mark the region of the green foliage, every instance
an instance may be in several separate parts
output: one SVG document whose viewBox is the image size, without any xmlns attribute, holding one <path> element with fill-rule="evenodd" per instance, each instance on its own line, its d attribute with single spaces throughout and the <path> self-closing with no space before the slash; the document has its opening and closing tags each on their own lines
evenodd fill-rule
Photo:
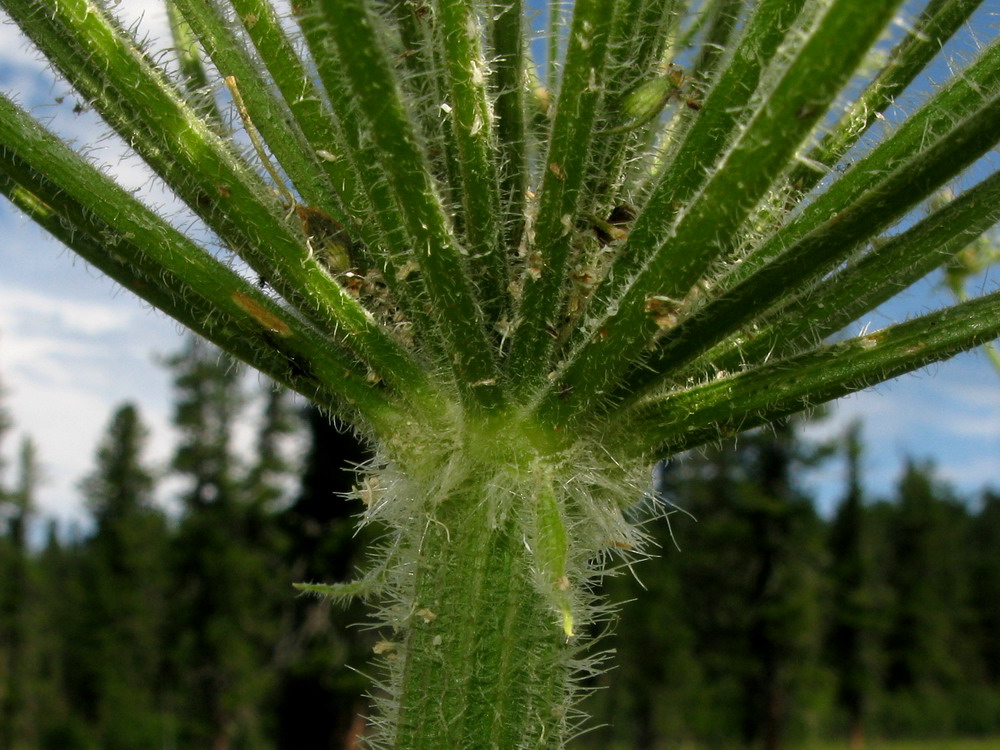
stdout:
<svg viewBox="0 0 1000 750">
<path fill-rule="evenodd" d="M 29 618 L 30 602 L 29 562 L 27 544 L 28 522 L 34 510 L 34 498 L 39 472 L 34 446 L 30 439 L 23 439 L 19 455 L 17 483 L 9 490 L 0 483 L 0 509 L 5 517 L 7 528 L 0 549 L 0 566 L 4 571 L 5 584 L 0 592 L 0 691 L 0 739 L 6 747 L 18 748 L 25 734 L 26 717 L 29 701 L 29 686 L 25 676 L 29 661 L 27 637 L 31 626 Z M 0 411 L 0 439 L 9 428 L 10 423 L 4 412 Z"/>
<path fill-rule="evenodd" d="M 886 616 L 878 614 L 885 606 L 884 595 L 880 597 L 875 566 L 875 542 L 870 522 L 866 523 L 863 490 L 861 483 L 862 449 L 859 424 L 854 424 L 849 431 L 846 440 L 848 467 L 847 492 L 838 509 L 829 532 L 829 545 L 831 557 L 832 597 L 829 616 L 832 620 L 827 639 L 827 647 L 830 660 L 835 666 L 837 685 L 837 704 L 843 710 L 846 726 L 854 742 L 864 742 L 866 724 L 870 714 L 877 676 L 876 639 L 884 632 Z"/>
<path fill-rule="evenodd" d="M 996 683 L 1000 677 L 1000 643 L 990 636 L 1000 631 L 1000 614 L 992 604 L 1000 598 L 1000 559 L 990 551 L 997 549 L 1000 544 L 1000 497 L 995 492 L 985 494 L 970 548 L 978 553 L 973 556 L 973 573 L 971 577 L 972 597 L 975 604 L 975 630 L 978 640 L 987 646 L 981 656 L 981 667 L 987 679 Z"/>
<path fill-rule="evenodd" d="M 166 696 L 156 686 L 162 676 L 169 573 L 166 567 L 167 518 L 153 503 L 154 475 L 142 458 L 147 434 L 136 407 L 126 403 L 115 412 L 97 452 L 95 469 L 80 486 L 97 526 L 86 555 L 76 556 L 80 571 L 74 578 L 85 584 L 74 593 L 77 646 L 72 650 L 71 678 L 84 697 L 79 712 L 94 723 L 93 741 L 103 748 L 116 749 L 154 747 L 164 734 Z"/>
<path fill-rule="evenodd" d="M 175 423 L 182 433 L 173 466 L 189 483 L 182 496 L 187 511 L 175 534 L 170 556 L 174 573 L 167 627 L 179 637 L 171 643 L 170 668 L 179 684 L 176 709 L 188 718 L 177 738 L 183 745 L 255 748 L 266 748 L 267 727 L 262 724 L 262 708 L 274 687 L 274 676 L 267 666 L 278 638 L 276 603 L 287 582 L 275 578 L 272 571 L 281 569 L 277 536 L 267 499 L 275 493 L 268 483 L 276 462 L 274 438 L 287 428 L 282 412 L 270 399 L 260 434 L 258 464 L 243 482 L 232 450 L 233 424 L 244 402 L 238 368 L 212 348 L 192 338 L 182 355 L 171 359 L 178 395 Z"/>
<path fill-rule="evenodd" d="M 807 459 L 807 449 L 797 441 L 790 427 L 784 425 L 776 435 L 753 434 L 734 446 L 667 468 L 666 497 L 680 503 L 698 519 L 697 525 L 681 515 L 671 521 L 671 534 L 659 533 L 666 574 L 638 571 L 639 579 L 657 591 L 665 585 L 671 598 L 653 605 L 663 620 L 649 624 L 644 617 L 646 594 L 634 590 L 633 619 L 623 621 L 620 643 L 632 660 L 624 666 L 635 682 L 610 686 L 616 701 L 637 704 L 658 700 L 674 708 L 661 708 L 654 703 L 642 713 L 614 716 L 615 731 L 608 734 L 636 747 L 652 747 L 665 736 L 675 742 L 696 738 L 716 744 L 736 741 L 746 747 L 776 748 L 807 733 L 823 714 L 825 671 L 819 656 L 824 580 L 823 527 L 810 502 L 795 485 L 794 477 Z M 671 666 L 684 672 L 646 675 L 646 670 L 668 670 Z M 652 665 L 642 654 L 664 654 Z"/>
<path fill-rule="evenodd" d="M 58 70 L 198 218 L 192 231 L 178 231 L 6 97 L 0 98 L 0 187 L 12 202 L 80 255 L 194 331 L 347 422 L 377 448 L 363 491 L 366 523 L 385 528 L 362 577 L 384 630 L 386 686 L 371 747 L 558 747 L 576 729 L 574 675 L 593 666 L 582 656 L 587 636 L 608 613 L 594 593 L 609 559 L 641 557 L 642 535 L 624 512 L 648 491 L 648 464 L 951 356 L 1000 335 L 1000 294 L 995 292 L 833 345 L 820 342 L 960 251 L 1000 218 L 1000 176 L 992 174 L 889 241 L 882 240 L 923 202 L 1000 143 L 1000 42 L 995 41 L 882 137 L 855 148 L 867 129 L 974 12 L 975 0 L 931 0 L 879 63 L 874 52 L 902 6 L 899 0 L 711 0 L 706 3 L 578 0 L 567 16 L 552 2 L 545 76 L 533 66 L 522 1 L 303 0 L 285 20 L 267 0 L 168 1 L 180 65 L 175 76 L 116 19 L 112 4 L 90 0 L 1 0 L 2 7 Z M 234 371 L 215 370 L 192 349 L 178 363 L 186 394 L 177 418 L 186 435 L 175 464 L 193 481 L 177 554 L 188 581 L 172 600 L 171 617 L 214 611 L 221 622 L 269 586 L 261 513 L 274 493 L 262 463 L 253 502 L 245 506 L 227 443 Z M 178 649 L 203 655 L 206 667 L 188 691 L 203 719 L 202 739 L 254 747 L 263 731 L 249 709 L 268 688 L 258 666 L 272 631 L 218 625 Z M 760 497 L 760 539 L 781 538 L 765 555 L 783 553 L 801 518 L 776 512 Z M 789 612 L 756 623 L 762 645 Z M 253 141 L 253 156 L 240 151 L 240 129 Z M 234 533 L 221 524 L 238 507 Z"/>
<path fill-rule="evenodd" d="M 961 680 L 964 668 L 973 661 L 967 652 L 963 636 L 970 618 L 968 580 L 960 572 L 963 568 L 964 514 L 956 501 L 934 486 L 934 477 L 928 468 L 909 462 L 899 485 L 900 506 L 896 519 L 897 532 L 890 541 L 892 564 L 889 573 L 896 599 L 893 605 L 894 618 L 886 638 L 886 682 L 889 687 L 907 686 L 919 694 L 945 689 Z M 940 716 L 939 726 L 947 726 L 948 719 Z M 935 721 L 924 709 L 923 713 L 931 723 Z"/>
</svg>

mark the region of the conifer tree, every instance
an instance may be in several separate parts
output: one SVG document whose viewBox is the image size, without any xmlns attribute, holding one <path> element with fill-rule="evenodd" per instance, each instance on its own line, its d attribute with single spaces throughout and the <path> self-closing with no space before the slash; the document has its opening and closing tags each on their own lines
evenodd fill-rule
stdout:
<svg viewBox="0 0 1000 750">
<path fill-rule="evenodd" d="M 878 679 L 875 648 L 878 635 L 878 598 L 870 524 L 865 508 L 862 481 L 863 450 L 860 423 L 855 423 L 845 437 L 845 453 L 848 467 L 847 490 L 830 525 L 828 536 L 830 560 L 829 576 L 831 589 L 827 643 L 828 662 L 837 679 L 837 703 L 845 715 L 852 748 L 860 748 L 865 744 L 866 725 Z"/>
<path fill-rule="evenodd" d="M 81 653 L 85 655 L 90 643 L 90 635 L 82 625 L 83 592 L 96 582 L 88 579 L 78 542 L 61 538 L 59 522 L 51 518 L 47 525 L 44 544 L 36 558 L 38 596 L 34 616 L 34 657 L 31 665 L 32 681 L 32 722 L 35 728 L 34 735 L 39 750 L 99 750 L 95 739 L 94 724 L 78 699 L 81 692 L 77 677 L 86 670 L 81 669 Z"/>
<path fill-rule="evenodd" d="M 976 515 L 969 546 L 971 557 L 970 584 L 975 615 L 975 641 L 978 645 L 978 661 L 987 686 L 1000 696 L 1000 607 L 996 606 L 1000 599 L 1000 500 L 1000 494 L 994 491 L 986 491 L 983 496 L 981 508 Z"/>
<path fill-rule="evenodd" d="M 690 500 L 683 505 L 700 521 L 677 535 L 686 551 L 678 557 L 686 611 L 696 641 L 695 652 L 705 671 L 704 694 L 713 704 L 700 730 L 738 738 L 744 745 L 771 750 L 809 729 L 816 697 L 813 691 L 822 670 L 819 660 L 819 600 L 823 559 L 821 526 L 809 499 L 794 485 L 791 466 L 815 459 L 816 450 L 808 449 L 795 438 L 793 426 L 785 424 L 774 434 L 755 434 L 740 441 L 736 449 L 715 451 L 689 484 Z"/>
<path fill-rule="evenodd" d="M 996 606 L 1000 598 L 1000 530 L 1000 495 L 994 490 L 988 490 L 983 493 L 977 512 L 970 518 L 965 558 L 968 567 L 970 623 L 965 636 L 972 652 L 971 663 L 967 666 L 965 684 L 954 693 L 961 709 L 957 713 L 957 731 L 967 735 L 986 736 L 1000 732 L 1000 609 Z"/>
<path fill-rule="evenodd" d="M 245 401 L 240 381 L 240 368 L 215 349 L 191 337 L 182 353 L 169 361 L 175 373 L 176 403 L 174 421 L 181 435 L 172 466 L 187 482 L 182 494 L 183 516 L 173 540 L 173 579 L 169 626 L 176 639 L 172 644 L 172 682 L 176 685 L 175 712 L 179 718 L 178 745 L 226 749 L 255 750 L 266 747 L 267 729 L 263 707 L 274 680 L 269 665 L 277 627 L 268 615 L 273 609 L 271 594 L 282 585 L 270 566 L 271 555 L 262 539 L 257 509 L 251 504 L 232 449 L 233 431 Z"/>
<path fill-rule="evenodd" d="M 890 622 L 884 639 L 885 663 L 884 687 L 893 695 L 888 699 L 886 723 L 900 722 L 915 732 L 945 734 L 954 727 L 955 704 L 948 696 L 965 678 L 974 658 L 967 635 L 971 616 L 969 605 L 969 580 L 964 574 L 967 562 L 963 541 L 966 535 L 966 512 L 951 492 L 936 479 L 932 466 L 908 459 L 898 485 L 896 502 L 886 531 L 889 555 L 887 581 L 893 593 Z"/>
<path fill-rule="evenodd" d="M 291 400 L 291 393 L 284 388 L 267 382 L 262 393 L 264 404 L 256 437 L 252 464 L 243 481 L 248 504 L 252 507 L 257 508 L 262 515 L 272 515 L 281 510 L 280 505 L 288 493 L 289 483 L 298 467 L 288 456 L 284 441 L 295 434 L 300 426 L 297 411 Z"/>
<path fill-rule="evenodd" d="M 91 708 L 94 741 L 107 750 L 138 750 L 160 748 L 168 728 L 165 713 L 168 696 L 163 689 L 165 662 L 164 624 L 168 602 L 168 530 L 165 515 L 154 503 L 154 475 L 143 459 L 147 431 L 134 404 L 124 404 L 115 411 L 96 453 L 96 467 L 81 485 L 96 531 L 79 547 L 80 567 L 85 584 L 77 617 L 81 622 L 82 638 L 72 646 L 78 651 L 76 680 L 90 681 L 95 703 Z"/>
<path fill-rule="evenodd" d="M 30 652 L 28 611 L 33 595 L 27 537 L 29 522 L 34 512 L 36 486 L 39 478 L 39 470 L 34 443 L 30 438 L 23 438 L 18 456 L 16 485 L 6 492 L 0 482 L 0 518 L 6 517 L 5 543 L 0 548 L 0 567 L 3 571 L 4 582 L 0 587 L 0 673 L 0 746 L 18 750 L 30 747 L 31 729 L 27 708 L 31 687 L 27 657 Z M 10 423 L 5 413 L 0 409 L 0 442 Z"/>
</svg>

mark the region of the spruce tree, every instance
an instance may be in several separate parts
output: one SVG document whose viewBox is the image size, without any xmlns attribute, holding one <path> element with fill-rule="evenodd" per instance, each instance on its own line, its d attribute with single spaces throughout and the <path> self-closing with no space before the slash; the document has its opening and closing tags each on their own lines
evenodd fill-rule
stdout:
<svg viewBox="0 0 1000 750">
<path fill-rule="evenodd" d="M 108 624 L 104 619 L 94 620 L 88 607 L 93 603 L 92 592 L 100 583 L 95 578 L 86 538 L 75 525 L 59 530 L 52 522 L 44 550 L 39 557 L 40 592 L 44 592 L 39 613 L 40 652 L 37 664 L 41 684 L 38 693 L 39 746 L 45 750 L 64 748 L 72 750 L 101 750 L 99 717 L 102 701 L 100 675 L 106 665 L 95 661 L 94 649 L 100 646 L 101 633 Z"/>
<path fill-rule="evenodd" d="M 969 688 L 961 693 L 963 700 L 972 710 L 965 713 L 962 729 L 966 734 L 994 735 L 1000 732 L 1000 608 L 996 605 L 1000 598 L 1000 493 L 988 490 L 983 493 L 978 512 L 974 515 L 967 539 L 971 619 L 968 637 L 974 652 L 974 670 L 970 670 Z"/>
<path fill-rule="evenodd" d="M 837 704 L 844 714 L 852 748 L 860 748 L 865 744 L 866 728 L 878 679 L 876 656 L 876 640 L 878 636 L 879 606 L 872 533 L 865 506 L 862 482 L 863 447 L 861 440 L 861 424 L 855 423 L 845 437 L 845 453 L 847 461 L 847 490 L 830 525 L 828 534 L 830 598 L 827 644 L 828 662 L 836 677 Z"/>
<path fill-rule="evenodd" d="M 81 692 L 79 678 L 91 673 L 81 667 L 90 648 L 90 635 L 83 622 L 84 592 L 96 582 L 90 580 L 77 542 L 61 538 L 66 532 L 55 519 L 50 519 L 47 525 L 44 543 L 37 556 L 37 605 L 34 613 L 35 653 L 31 668 L 33 680 L 32 713 L 38 750 L 101 750 L 96 741 L 93 721 L 78 699 Z"/>
<path fill-rule="evenodd" d="M 931 465 L 907 459 L 889 520 L 891 525 L 886 528 L 889 555 L 887 581 L 893 593 L 890 620 L 883 645 L 886 659 L 884 685 L 888 692 L 886 724 L 891 732 L 896 721 L 909 732 L 946 734 L 954 728 L 956 704 L 950 697 L 955 688 L 964 681 L 974 656 L 966 636 L 971 614 L 965 550 L 962 542 L 966 535 L 967 512 L 947 487 L 938 482 Z"/>
<path fill-rule="evenodd" d="M 1000 500 L 1000 494 L 994 491 L 985 491 L 981 507 L 975 517 L 975 523 L 970 536 L 969 548 L 971 552 L 971 585 L 973 606 L 975 610 L 978 659 L 985 682 L 1000 694 L 1000 607 L 996 606 L 1000 599 Z"/>
<path fill-rule="evenodd" d="M 94 741 L 107 750 L 152 750 L 161 746 L 167 729 L 166 709 L 167 699 L 163 686 L 165 663 L 165 618 L 168 605 L 168 530 L 166 517 L 154 502 L 154 474 L 142 458 L 148 433 L 134 404 L 125 404 L 116 409 L 97 450 L 95 470 L 80 485 L 95 526 L 94 533 L 80 547 L 81 567 L 87 581 L 79 613 L 86 640 L 74 645 L 81 653 L 76 666 L 87 670 L 75 678 L 90 681 L 94 697 L 92 716 Z"/>
<path fill-rule="evenodd" d="M 6 528 L 0 544 L 0 566 L 3 582 L 0 586 L 0 692 L 0 747 L 18 750 L 29 747 L 31 736 L 30 718 L 27 710 L 31 686 L 27 657 L 30 649 L 28 611 L 33 595 L 27 539 L 28 524 L 34 511 L 34 497 L 39 471 L 33 442 L 26 437 L 21 444 L 17 466 L 18 472 L 15 486 L 6 492 L 0 483 L 0 518 L 6 519 Z M 9 426 L 5 413 L 0 410 L 0 439 Z"/>
<path fill-rule="evenodd" d="M 695 652 L 704 669 L 704 695 L 712 704 L 699 731 L 720 741 L 737 736 L 744 745 L 772 750 L 810 730 L 815 721 L 816 685 L 821 684 L 823 671 L 819 658 L 819 600 L 823 562 L 822 529 L 811 502 L 793 482 L 792 466 L 813 460 L 817 452 L 798 441 L 792 425 L 785 424 L 774 434 L 755 434 L 740 441 L 735 450 L 716 450 L 688 484 L 691 499 L 683 506 L 699 519 L 677 535 L 686 552 L 678 557 L 684 605 L 696 643 Z"/>
<path fill-rule="evenodd" d="M 232 447 L 233 429 L 246 400 L 240 382 L 241 369 L 215 349 L 191 337 L 182 353 L 170 360 L 175 376 L 176 401 L 174 421 L 181 435 L 172 466 L 186 481 L 181 496 L 183 514 L 173 540 L 172 561 L 173 590 L 170 594 L 169 628 L 174 637 L 171 647 L 172 682 L 176 687 L 174 711 L 178 717 L 178 745 L 224 749 L 256 750 L 267 746 L 267 728 L 263 708 L 274 681 L 269 665 L 276 634 L 270 595 L 281 583 L 270 566 L 271 555 L 261 537 L 256 508 L 249 502 Z"/>
<path fill-rule="evenodd" d="M 243 480 L 243 490 L 247 497 L 246 502 L 265 516 L 273 515 L 283 509 L 281 505 L 287 498 L 290 483 L 295 480 L 295 471 L 300 467 L 288 455 L 286 441 L 297 434 L 301 425 L 296 408 L 287 389 L 268 382 L 263 387 L 261 395 L 264 403 L 256 436 L 251 466 Z"/>
</svg>

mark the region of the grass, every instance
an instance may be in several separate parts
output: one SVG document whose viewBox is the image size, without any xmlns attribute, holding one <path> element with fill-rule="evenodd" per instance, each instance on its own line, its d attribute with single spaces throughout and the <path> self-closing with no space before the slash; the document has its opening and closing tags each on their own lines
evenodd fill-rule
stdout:
<svg viewBox="0 0 1000 750">
<path fill-rule="evenodd" d="M 862 746 L 861 750 L 1000 750 L 1000 736 L 980 738 L 938 738 L 921 740 L 909 739 L 901 740 L 873 739 L 867 742 Z M 855 750 L 846 739 L 805 745 L 799 750 Z"/>
</svg>

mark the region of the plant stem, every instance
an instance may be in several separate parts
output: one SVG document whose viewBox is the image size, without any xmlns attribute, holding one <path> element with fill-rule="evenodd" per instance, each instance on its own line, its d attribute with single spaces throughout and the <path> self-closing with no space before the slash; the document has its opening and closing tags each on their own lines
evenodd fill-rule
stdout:
<svg viewBox="0 0 1000 750">
<path fill-rule="evenodd" d="M 759 366 L 755 370 L 639 402 L 621 419 L 616 442 L 626 455 L 644 452 L 647 457 L 674 453 L 769 422 L 947 358 L 976 345 L 990 341 L 1000 335 L 1000 291 L 868 334 Z M 651 440 L 658 446 L 648 449 Z"/>
<path fill-rule="evenodd" d="M 509 356 L 508 376 L 516 393 L 525 394 L 544 381 L 548 372 L 554 340 L 551 334 L 561 308 L 566 263 L 571 249 L 577 204 L 588 166 L 587 159 L 598 102 L 608 43 L 609 29 L 606 20 L 614 16 L 614 4 L 604 0 L 582 0 L 574 5 L 571 29 L 548 151 L 545 158 L 533 246 L 530 250 L 518 318 Z"/>
<path fill-rule="evenodd" d="M 497 369 L 480 308 L 477 303 L 463 256 L 444 211 L 394 76 L 391 62 L 380 43 L 366 4 L 358 0 L 324 0 L 320 4 L 329 34 L 339 53 L 342 74 L 354 96 L 358 115 L 376 146 L 389 187 L 403 216 L 413 253 L 419 265 L 444 338 L 447 342 L 457 383 L 469 403 L 485 407 L 498 404 L 502 397 L 497 381 Z"/>
<path fill-rule="evenodd" d="M 400 674 L 398 725 L 394 746 L 407 749 L 548 747 L 548 742 L 563 734 L 563 685 L 568 672 L 564 653 L 568 649 L 561 629 L 555 625 L 547 601 L 533 588 L 530 561 L 518 526 L 510 521 L 497 525 L 489 524 L 487 505 L 464 493 L 441 504 L 434 522 L 427 525 L 421 538 L 421 558 L 416 566 L 414 607 L 399 650 Z"/>
<path fill-rule="evenodd" d="M 442 442 L 434 437 L 398 465 L 388 464 L 369 481 L 382 492 L 366 498 L 369 519 L 394 528 L 384 547 L 380 619 L 392 628 L 393 636 L 375 649 L 387 656 L 389 695 L 381 697 L 372 747 L 416 750 L 561 747 L 574 724 L 576 692 L 571 674 L 590 666 L 576 639 L 601 618 L 591 591 L 609 548 L 629 549 L 638 544 L 637 531 L 626 524 L 619 509 L 642 496 L 630 479 L 622 483 L 622 494 L 610 499 L 585 470 L 602 461 L 561 443 L 549 430 L 520 423 L 515 413 L 484 420 L 466 419 L 461 438 L 444 451 L 432 447 Z"/>
</svg>

